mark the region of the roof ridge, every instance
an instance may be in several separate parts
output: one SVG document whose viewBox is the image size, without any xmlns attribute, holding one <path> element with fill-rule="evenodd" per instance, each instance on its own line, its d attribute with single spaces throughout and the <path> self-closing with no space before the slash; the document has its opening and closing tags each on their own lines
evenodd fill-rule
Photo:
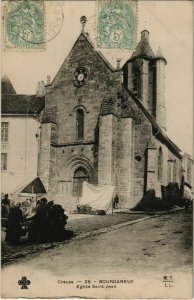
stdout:
<svg viewBox="0 0 194 300">
<path fill-rule="evenodd" d="M 80 35 L 83 34 L 83 35 L 90 44 L 94 50 L 101 58 L 109 67 L 112 70 L 110 71 L 116 72 L 114 71 L 119 71 L 122 69 L 117 69 L 112 66 L 112 65 L 108 60 L 102 53 L 100 50 L 96 49 L 96 47 L 92 40 L 90 39 L 89 34 L 83 31 L 82 31 Z"/>
<path fill-rule="evenodd" d="M 108 67 L 112 72 L 118 72 L 122 70 L 123 69 L 118 69 L 114 68 L 111 64 L 105 57 L 101 52 L 101 51 L 96 49 L 95 45 L 89 36 L 90 35 L 82 30 L 81 32 L 75 41 L 75 43 L 74 43 L 66 57 L 59 68 L 51 83 L 48 86 L 52 88 L 52 86 L 55 81 L 55 80 L 61 69 L 67 60 L 72 50 L 75 46 L 79 39 L 83 36 L 96 53 Z"/>
</svg>

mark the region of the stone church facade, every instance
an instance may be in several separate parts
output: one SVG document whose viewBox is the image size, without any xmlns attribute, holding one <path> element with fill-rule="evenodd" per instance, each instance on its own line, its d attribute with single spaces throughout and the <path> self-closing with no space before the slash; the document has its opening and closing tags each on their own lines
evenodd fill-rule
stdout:
<svg viewBox="0 0 194 300">
<path fill-rule="evenodd" d="M 122 68 L 114 69 L 100 52 L 96 50 L 90 39 L 88 34 L 82 31 L 68 56 L 62 65 L 53 81 L 46 86 L 45 105 L 41 118 L 41 131 L 38 164 L 38 174 L 46 189 L 50 200 L 54 199 L 62 204 L 66 209 L 73 210 L 81 197 L 83 180 L 94 184 L 115 185 L 115 193 L 120 196 L 120 207 L 125 208 L 131 208 L 139 201 L 147 190 L 154 189 L 157 196 L 161 198 L 161 186 L 167 186 L 169 182 L 177 182 L 180 186 L 182 173 L 182 158 L 179 148 L 166 136 L 165 86 L 164 85 L 166 60 L 159 49 L 155 56 L 149 44 L 149 32 L 145 29 L 141 34 L 141 39 L 135 51 Z"/>
</svg>

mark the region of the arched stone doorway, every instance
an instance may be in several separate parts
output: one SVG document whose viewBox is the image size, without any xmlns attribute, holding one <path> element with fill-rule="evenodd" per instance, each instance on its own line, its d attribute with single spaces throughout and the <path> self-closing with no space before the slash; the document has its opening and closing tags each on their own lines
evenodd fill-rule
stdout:
<svg viewBox="0 0 194 300">
<path fill-rule="evenodd" d="M 89 182 L 89 177 L 88 173 L 85 168 L 81 167 L 79 167 L 74 171 L 73 180 L 73 185 L 72 196 L 78 198 L 82 196 L 82 192 L 83 184 L 84 181 Z"/>
<path fill-rule="evenodd" d="M 63 202 L 64 207 L 68 210 L 71 211 L 75 210 L 77 205 L 79 204 L 80 198 L 82 196 L 78 196 L 82 193 L 82 189 L 84 180 L 95 184 L 97 181 L 97 172 L 93 166 L 92 162 L 86 157 L 84 155 L 82 156 L 75 155 L 71 157 L 65 162 L 66 163 L 60 165 L 59 173 L 60 179 L 60 195 L 61 199 L 64 199 Z"/>
</svg>

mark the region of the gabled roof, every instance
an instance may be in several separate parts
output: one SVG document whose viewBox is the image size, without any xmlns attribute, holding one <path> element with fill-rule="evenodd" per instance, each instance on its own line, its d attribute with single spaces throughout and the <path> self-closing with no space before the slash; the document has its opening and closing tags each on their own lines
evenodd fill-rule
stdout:
<svg viewBox="0 0 194 300">
<path fill-rule="evenodd" d="M 4 75 L 1 81 L 1 93 L 4 94 L 16 94 L 16 92 L 11 82 L 7 76 L 8 75 Z"/>
<path fill-rule="evenodd" d="M 20 193 L 24 193 L 37 194 L 45 194 L 46 192 L 45 188 L 42 182 L 39 177 L 36 177 L 35 179 L 31 181 L 28 185 L 24 187 Z"/>
<path fill-rule="evenodd" d="M 115 69 L 111 64 L 99 50 L 97 50 L 94 44 L 90 38 L 88 33 L 86 33 L 83 29 L 82 31 L 77 39 L 74 44 L 66 58 L 59 69 L 56 75 L 53 79 L 51 83 L 45 86 L 52 86 L 54 82 L 58 75 L 58 74 L 63 67 L 72 50 L 78 42 L 79 41 L 84 39 L 85 40 L 86 40 L 93 49 L 94 51 L 101 59 L 112 72 L 118 72 L 122 70 L 120 69 Z"/>
<path fill-rule="evenodd" d="M 82 31 L 80 35 L 80 36 L 83 35 L 88 42 L 98 55 L 111 70 L 111 71 L 115 72 L 116 71 L 120 71 L 117 69 L 115 69 L 105 57 L 99 50 L 95 49 L 95 46 L 91 39 L 90 40 L 89 34 L 85 33 L 87 32 Z"/>
<path fill-rule="evenodd" d="M 42 110 L 43 109 L 45 104 L 45 100 L 44 97 L 37 97 L 34 95 L 19 95 L 15 94 L 17 95 L 2 95 L 1 106 L 1 110 L 2 114 L 21 114 L 26 115 L 27 113 L 30 114 L 39 114 Z"/>
</svg>

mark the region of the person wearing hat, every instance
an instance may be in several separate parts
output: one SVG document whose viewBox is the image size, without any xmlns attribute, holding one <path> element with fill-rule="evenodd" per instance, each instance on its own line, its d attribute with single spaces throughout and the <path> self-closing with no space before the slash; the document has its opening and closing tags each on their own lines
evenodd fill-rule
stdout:
<svg viewBox="0 0 194 300">
<path fill-rule="evenodd" d="M 6 194 L 5 195 L 1 202 L 2 212 L 2 216 L 3 218 L 7 218 L 9 214 L 10 210 L 10 201 L 9 196 L 10 195 Z"/>
<path fill-rule="evenodd" d="M 10 209 L 10 212 L 8 216 L 6 235 L 5 241 L 13 245 L 15 245 L 19 244 L 21 235 L 22 227 L 24 223 L 22 211 L 20 207 L 21 207 L 21 203 L 17 202 L 15 206 Z"/>
<path fill-rule="evenodd" d="M 48 215 L 48 211 L 47 200 L 46 198 L 42 198 L 40 201 L 40 203 L 37 208 L 35 218 L 34 216 L 34 221 L 36 224 L 34 227 L 35 231 L 34 235 L 36 238 L 36 242 L 46 242 L 48 239 L 49 232 Z"/>
</svg>

